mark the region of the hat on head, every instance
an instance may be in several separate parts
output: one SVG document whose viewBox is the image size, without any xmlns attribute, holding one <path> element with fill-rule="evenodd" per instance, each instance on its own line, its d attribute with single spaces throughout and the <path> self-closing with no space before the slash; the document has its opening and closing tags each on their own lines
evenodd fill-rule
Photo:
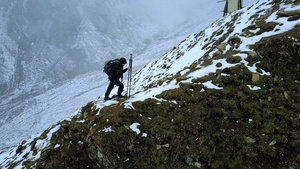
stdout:
<svg viewBox="0 0 300 169">
<path fill-rule="evenodd" d="M 125 58 L 120 58 L 120 60 L 119 60 L 121 64 L 126 64 L 127 62 Z"/>
</svg>

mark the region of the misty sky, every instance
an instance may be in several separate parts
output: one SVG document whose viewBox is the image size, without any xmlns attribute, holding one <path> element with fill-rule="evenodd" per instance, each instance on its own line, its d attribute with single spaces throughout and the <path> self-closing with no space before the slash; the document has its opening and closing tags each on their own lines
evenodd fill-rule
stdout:
<svg viewBox="0 0 300 169">
<path fill-rule="evenodd" d="M 146 0 L 133 0 L 127 4 L 130 9 L 136 11 L 142 17 L 144 17 L 145 21 L 148 21 L 160 24 L 163 26 L 180 24 L 182 22 L 186 20 L 198 20 L 201 18 L 211 17 L 207 11 L 216 11 L 214 10 L 220 11 L 219 16 L 214 16 L 213 18 L 217 17 L 218 18 L 222 17 L 223 13 L 223 9 L 226 1 L 220 2 L 223 0 Z M 243 6 L 246 6 L 256 1 L 257 0 L 243 0 Z"/>
<path fill-rule="evenodd" d="M 127 1 L 115 0 L 104 1 L 91 0 L 87 0 L 82 3 L 88 3 L 87 8 L 96 8 L 96 10 L 104 10 L 100 7 L 105 3 L 110 4 L 110 8 L 105 10 L 111 10 L 115 13 L 122 15 L 131 14 L 135 19 L 140 20 L 145 23 L 149 23 L 158 25 L 161 27 L 171 27 L 180 24 L 186 20 L 193 21 L 197 21 L 202 20 L 198 18 L 211 18 L 212 22 L 217 19 L 223 16 L 223 12 L 225 1 L 223 3 L 222 0 L 125 0 Z M 257 0 L 243 0 L 243 6 L 246 6 L 256 1 Z M 216 13 L 215 10 L 219 11 L 219 16 L 211 16 L 210 13 Z"/>
</svg>

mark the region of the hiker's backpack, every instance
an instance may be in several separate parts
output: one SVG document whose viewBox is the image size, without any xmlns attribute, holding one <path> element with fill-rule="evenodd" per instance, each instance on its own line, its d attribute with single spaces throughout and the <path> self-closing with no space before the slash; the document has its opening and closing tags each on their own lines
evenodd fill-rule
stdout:
<svg viewBox="0 0 300 169">
<path fill-rule="evenodd" d="M 107 75 L 111 75 L 112 68 L 113 68 L 115 64 L 119 63 L 119 59 L 113 59 L 115 60 L 110 60 L 106 62 L 105 63 L 103 73 L 104 71 Z"/>
</svg>

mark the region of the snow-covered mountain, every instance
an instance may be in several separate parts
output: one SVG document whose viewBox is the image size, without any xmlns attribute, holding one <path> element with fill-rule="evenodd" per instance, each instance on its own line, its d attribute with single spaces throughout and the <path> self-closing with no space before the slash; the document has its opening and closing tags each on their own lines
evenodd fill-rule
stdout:
<svg viewBox="0 0 300 169">
<path fill-rule="evenodd" d="M 17 147 L 0 154 L 1 166 L 5 168 L 23 167 L 48 168 L 200 168 L 300 168 L 299 153 L 300 137 L 299 133 L 300 79 L 299 29 L 300 23 L 300 2 L 293 0 L 272 1 L 261 0 L 251 5 L 219 20 L 201 32 L 193 34 L 160 58 L 148 64 L 136 74 L 133 79 L 132 97 L 123 101 L 109 101 L 105 102 L 101 99 L 95 99 L 74 113 L 74 117 L 57 123 L 40 135 L 25 141 Z"/>
<path fill-rule="evenodd" d="M 73 112 L 92 99 L 96 99 L 104 93 L 107 83 L 106 78 L 101 69 L 104 61 L 112 58 L 127 57 L 132 53 L 134 57 L 134 72 L 138 71 L 146 64 L 154 60 L 170 50 L 182 40 L 192 33 L 198 32 L 222 16 L 223 3 L 218 3 L 214 1 L 203 1 L 189 0 L 184 2 L 167 0 L 165 1 L 137 2 L 133 0 L 123 1 L 119 0 L 105 1 L 90 0 L 86 1 L 70 0 L 50 0 L 44 1 L 24 0 L 1 0 L 0 5 L 0 79 L 0 140 L 8 140 L 0 143 L 0 149 L 10 147 L 31 136 L 41 132 L 55 123 L 71 116 Z"/>
</svg>

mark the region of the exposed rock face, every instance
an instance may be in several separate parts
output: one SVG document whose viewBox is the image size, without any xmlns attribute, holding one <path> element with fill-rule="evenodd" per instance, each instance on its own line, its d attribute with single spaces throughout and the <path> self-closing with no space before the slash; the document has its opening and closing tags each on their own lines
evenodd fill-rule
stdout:
<svg viewBox="0 0 300 169">
<path fill-rule="evenodd" d="M 203 57 L 177 73 L 172 77 L 165 78 L 163 82 L 159 81 L 152 83 L 144 89 L 156 87 L 175 79 L 179 87 L 174 89 L 166 90 L 152 98 L 131 103 L 131 107 L 125 106 L 125 101 L 98 109 L 96 101 L 88 103 L 80 112 L 70 120 L 61 122 L 58 130 L 53 133 L 49 144 L 43 148 L 40 158 L 24 161 L 23 164 L 28 167 L 33 166 L 37 168 L 100 168 L 300 168 L 300 120 L 299 116 L 300 108 L 300 48 L 296 44 L 300 39 L 299 25 L 287 31 L 263 38 L 249 47 L 252 51 L 237 51 L 236 43 L 241 44 L 241 38 L 231 38 L 231 43 L 234 47 L 222 54 L 216 47 L 224 42 L 215 41 L 215 48 L 208 51 L 217 51 L 211 59 L 207 51 Z M 219 68 L 215 71 L 197 78 L 188 74 L 214 63 Z M 37 149 L 37 145 L 33 142 L 28 144 L 23 143 L 16 151 L 20 154 L 30 145 L 33 152 Z M 224 60 L 233 66 L 223 68 L 220 60 Z M 269 24 L 259 27 L 267 32 L 271 29 Z M 209 88 L 204 84 L 210 82 L 217 88 Z M 290 13 L 285 15 L 281 14 L 277 17 L 291 17 Z M 274 4 L 273 12 L 278 10 L 278 4 Z M 49 131 L 46 131 L 41 138 L 45 138 Z M 253 32 L 242 36 L 254 36 Z M 255 66 L 257 73 L 249 69 Z M 246 57 L 235 56 L 235 54 L 246 55 Z M 190 77 L 190 84 L 184 81 Z M 132 125 L 138 126 L 133 130 Z M 180 54 L 177 59 L 185 55 Z M 190 46 L 195 46 L 192 41 Z M 264 33 L 258 31 L 258 35 Z M 289 3 L 298 4 L 294 1 Z M 164 63 L 165 67 L 170 67 Z"/>
</svg>

